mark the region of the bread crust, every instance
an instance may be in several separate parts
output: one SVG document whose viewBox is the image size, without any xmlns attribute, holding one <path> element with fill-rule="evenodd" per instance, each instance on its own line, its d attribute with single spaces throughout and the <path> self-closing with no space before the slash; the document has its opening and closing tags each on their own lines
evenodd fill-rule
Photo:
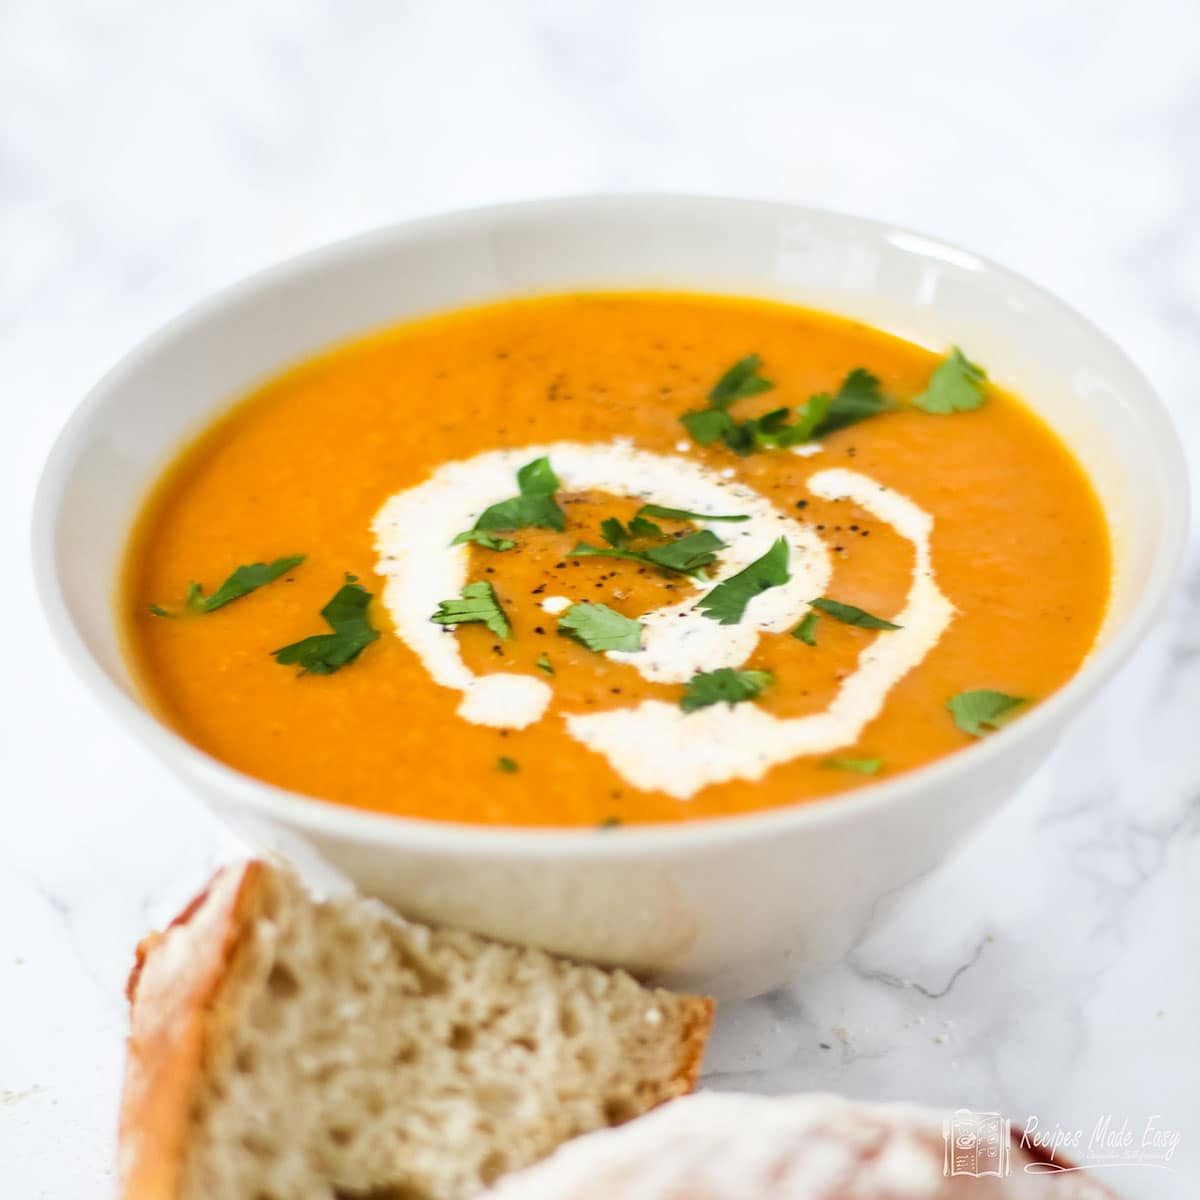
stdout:
<svg viewBox="0 0 1200 1200">
<path fill-rule="evenodd" d="M 153 933 L 141 941 L 126 990 L 132 1010 L 119 1124 L 119 1185 L 121 1200 L 169 1200 L 178 1194 L 190 1109 L 202 1079 L 215 1002 L 238 947 L 258 913 L 267 869 L 262 862 L 252 861 L 223 868 L 162 933 Z"/>
<path fill-rule="evenodd" d="M 709 1092 L 671 1103 L 618 1129 L 601 1130 L 574 1139 L 534 1166 L 507 1175 L 479 1200 L 755 1200 L 990 1200 L 1117 1200 L 1114 1194 L 1099 1181 L 1063 1168 L 1069 1165 L 1056 1156 L 1058 1171 L 1033 1174 L 1021 1169 L 1032 1161 L 1047 1162 L 1047 1157 L 1013 1144 L 1010 1174 L 948 1174 L 946 1114 L 914 1105 L 869 1103 L 821 1093 L 774 1097 L 730 1092 Z"/>
<path fill-rule="evenodd" d="M 205 1090 L 212 1050 L 227 1035 L 229 987 L 237 987 L 239 952 L 251 946 L 257 921 L 272 910 L 275 868 L 258 860 L 224 867 L 161 933 L 152 933 L 141 941 L 125 990 L 131 1006 L 131 1025 L 121 1106 L 119 1145 L 119 1194 L 122 1200 L 177 1200 L 182 1191 L 188 1143 L 195 1107 Z M 692 1092 L 697 1082 L 715 1007 L 708 997 L 678 997 L 683 1003 L 683 1030 L 675 1045 L 676 1069 L 665 1086 L 659 1085 L 654 1104 Z"/>
<path fill-rule="evenodd" d="M 688 999 L 686 1021 L 683 1038 L 680 1046 L 681 1062 L 675 1078 L 677 1090 L 673 1089 L 671 1098 L 691 1093 L 695 1089 L 700 1073 L 707 1042 L 711 1031 L 715 1010 L 715 1002 L 709 997 L 693 996 Z"/>
</svg>

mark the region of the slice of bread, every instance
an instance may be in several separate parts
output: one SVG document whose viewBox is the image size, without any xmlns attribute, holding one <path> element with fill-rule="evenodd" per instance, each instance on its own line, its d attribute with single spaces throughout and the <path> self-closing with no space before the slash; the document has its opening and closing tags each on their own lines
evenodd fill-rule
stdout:
<svg viewBox="0 0 1200 1200">
<path fill-rule="evenodd" d="M 253 862 L 225 869 L 167 930 L 144 941 L 129 986 L 132 1023 L 121 1123 L 120 1168 L 123 1200 L 456 1200 L 475 1195 L 503 1173 L 532 1163 L 575 1135 L 626 1120 L 690 1089 L 695 1082 L 712 1014 L 710 1000 L 645 988 L 625 973 L 581 965 L 537 951 L 404 921 L 374 902 L 353 897 L 317 902 L 288 871 Z"/>
<path fill-rule="evenodd" d="M 1117 1200 L 1098 1180 L 1030 1145 L 995 1114 L 946 1113 L 910 1105 L 865 1103 L 825 1094 L 771 1097 L 730 1093 L 705 1093 L 676 1101 L 619 1130 L 598 1132 L 568 1144 L 539 1164 L 506 1177 L 487 1200 L 847 1200 Z"/>
</svg>

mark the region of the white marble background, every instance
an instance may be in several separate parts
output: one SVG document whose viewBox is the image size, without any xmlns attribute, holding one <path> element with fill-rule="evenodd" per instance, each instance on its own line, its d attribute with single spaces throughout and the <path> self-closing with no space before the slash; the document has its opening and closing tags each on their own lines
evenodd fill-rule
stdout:
<svg viewBox="0 0 1200 1200">
<path fill-rule="evenodd" d="M 540 194 L 661 188 L 759 195 L 848 209 L 954 239 L 1032 275 L 1114 333 L 1160 386 L 1200 464 L 1200 9 L 1195 0 L 1082 0 L 786 2 L 260 0 L 256 3 L 0 0 L 0 626 L 4 631 L 0 728 L 0 1197 L 81 1200 L 111 1196 L 114 1117 L 125 1017 L 121 989 L 136 937 L 172 911 L 235 845 L 185 793 L 113 727 L 60 663 L 37 612 L 28 570 L 27 527 L 34 480 L 54 433 L 86 387 L 130 345 L 201 295 L 279 257 L 369 226 L 431 211 Z M 772 1090 L 830 1088 L 857 1095 L 1004 1111 L 1087 1131 L 1107 1113 L 1139 1135 L 1149 1118 L 1181 1134 L 1172 1173 L 1128 1168 L 1113 1177 L 1131 1198 L 1194 1198 L 1200 1187 L 1200 555 L 1170 617 L 1033 785 L 843 966 L 722 1014 L 708 1066 L 711 1084 Z"/>
</svg>

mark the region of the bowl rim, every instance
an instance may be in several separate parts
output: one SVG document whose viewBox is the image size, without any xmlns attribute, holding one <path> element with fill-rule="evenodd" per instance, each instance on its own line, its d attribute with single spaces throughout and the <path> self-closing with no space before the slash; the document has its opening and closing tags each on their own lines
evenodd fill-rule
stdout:
<svg viewBox="0 0 1200 1200">
<path fill-rule="evenodd" d="M 883 808 L 912 805 L 923 792 L 948 788 L 987 768 L 1064 719 L 1124 662 L 1158 614 L 1181 568 L 1187 538 L 1189 483 L 1184 453 L 1171 419 L 1153 386 L 1115 341 L 1075 309 L 1035 282 L 977 253 L 901 225 L 833 210 L 763 199 L 687 193 L 626 193 L 558 196 L 473 207 L 391 223 L 289 257 L 228 284 L 168 320 L 121 357 L 85 394 L 55 439 L 37 485 L 31 527 L 34 577 L 41 606 L 60 650 L 106 712 L 175 771 L 199 785 L 214 809 L 244 808 L 256 816 L 316 836 L 469 857 L 600 860 L 663 857 L 774 836 L 824 824 L 869 818 Z M 58 577 L 55 547 L 64 488 L 94 419 L 142 363 L 228 305 L 385 245 L 463 233 L 504 221 L 566 217 L 582 220 L 635 214 L 651 208 L 723 211 L 733 218 L 758 222 L 805 218 L 842 223 L 881 240 L 908 239 L 907 251 L 950 262 L 968 260 L 1009 287 L 1041 301 L 1121 361 L 1142 394 L 1135 398 L 1158 454 L 1159 479 L 1167 498 L 1160 547 L 1131 613 L 1063 686 L 1004 729 L 926 765 L 829 797 L 738 814 L 639 824 L 599 833 L 594 826 L 556 827 L 492 826 L 405 816 L 356 808 L 295 792 L 247 775 L 197 748 L 112 679 L 88 649 L 67 608 Z"/>
</svg>

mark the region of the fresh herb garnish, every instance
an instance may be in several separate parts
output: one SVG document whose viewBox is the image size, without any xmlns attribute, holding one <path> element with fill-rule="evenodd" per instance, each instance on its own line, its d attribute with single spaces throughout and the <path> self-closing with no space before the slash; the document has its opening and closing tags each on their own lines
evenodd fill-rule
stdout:
<svg viewBox="0 0 1200 1200">
<path fill-rule="evenodd" d="M 816 646 L 815 632 L 821 616 L 817 612 L 811 611 L 805 615 L 797 626 L 792 631 L 792 636 L 809 646 Z"/>
<path fill-rule="evenodd" d="M 430 617 L 433 622 L 443 625 L 456 625 L 474 622 L 483 623 L 489 631 L 502 640 L 507 639 L 510 633 L 510 625 L 491 583 L 486 581 L 475 581 L 462 587 L 461 598 L 441 601 L 437 612 Z"/>
<path fill-rule="evenodd" d="M 793 412 L 785 407 L 772 410 L 760 417 L 738 422 L 726 411 L 728 402 L 718 405 L 710 402 L 711 408 L 685 413 L 681 419 L 697 443 L 707 446 L 720 439 L 735 453 L 745 456 L 757 450 L 792 447 L 843 428 L 890 409 L 893 405 L 880 393 L 878 378 L 862 367 L 849 371 L 836 394 L 816 393 Z"/>
<path fill-rule="evenodd" d="M 601 534 L 609 546 L 620 549 L 627 549 L 631 541 L 638 539 L 660 538 L 664 536 L 662 529 L 656 524 L 637 514 L 626 527 L 619 519 L 611 517 L 604 519 L 601 523 Z"/>
<path fill-rule="evenodd" d="M 767 552 L 742 570 L 716 586 L 695 605 L 706 616 L 724 625 L 737 624 L 741 620 L 749 601 L 764 591 L 787 582 L 790 577 L 788 566 L 789 551 L 787 541 L 781 537 L 775 541 Z"/>
<path fill-rule="evenodd" d="M 721 376 L 708 395 L 708 408 L 685 413 L 680 419 L 698 445 L 708 446 L 722 437 L 729 443 L 738 436 L 739 425 L 725 410 L 737 400 L 751 397 L 772 389 L 775 385 L 760 375 L 761 359 L 757 354 L 751 354 L 735 363 Z"/>
<path fill-rule="evenodd" d="M 985 401 L 983 386 L 987 379 L 987 371 L 968 360 L 956 345 L 948 357 L 934 370 L 925 391 L 913 398 L 912 404 L 926 412 L 936 414 L 970 411 L 979 408 Z"/>
<path fill-rule="evenodd" d="M 737 438 L 740 427 L 731 415 L 723 409 L 711 408 L 686 412 L 679 418 L 696 444 L 707 447 L 723 437 L 732 450 L 731 439 Z"/>
<path fill-rule="evenodd" d="M 595 546 L 584 542 L 580 542 L 568 552 L 567 558 L 602 557 L 611 557 L 639 563 L 643 565 L 652 565 L 645 554 L 614 547 L 607 548 Z"/>
<path fill-rule="evenodd" d="M 877 630 L 898 630 L 901 626 L 873 615 L 858 607 L 826 598 L 818 598 L 810 602 L 811 607 L 817 609 L 843 623 L 861 628 Z"/>
<path fill-rule="evenodd" d="M 878 378 L 864 368 L 855 368 L 848 373 L 835 394 L 816 393 L 795 410 L 795 421 L 789 424 L 787 409 L 776 410 L 758 419 L 757 425 L 750 430 L 756 448 L 787 448 L 808 442 L 889 410 L 893 406 L 880 392 Z"/>
<path fill-rule="evenodd" d="M 795 410 L 796 422 L 787 428 L 786 441 L 782 444 L 791 445 L 798 445 L 816 438 L 823 431 L 835 398 L 827 393 L 819 393 L 811 396 Z"/>
<path fill-rule="evenodd" d="M 260 562 L 238 566 L 220 586 L 209 596 L 205 597 L 201 585 L 195 582 L 189 583 L 184 603 L 184 612 L 194 615 L 210 613 L 272 582 L 305 561 L 306 555 L 294 555 L 277 559 L 269 564 Z M 175 615 L 160 605 L 152 604 L 148 610 L 156 616 L 171 617 Z"/>
<path fill-rule="evenodd" d="M 835 431 L 890 410 L 894 406 L 881 394 L 878 378 L 864 368 L 855 368 L 848 373 L 836 394 L 831 398 L 824 414 L 816 423 L 811 436 L 818 437 Z"/>
<path fill-rule="evenodd" d="M 518 488 L 521 495 L 553 495 L 561 485 L 547 457 L 543 456 L 530 462 L 519 469 L 517 474 Z"/>
<path fill-rule="evenodd" d="M 580 542 L 569 552 L 568 557 L 613 557 L 635 562 L 662 570 L 686 574 L 691 574 L 714 563 L 717 550 L 724 548 L 725 543 L 709 530 L 702 530 L 641 551 L 634 551 L 613 545 L 608 549 Z"/>
<path fill-rule="evenodd" d="M 553 677 L 556 673 L 554 668 L 548 656 L 544 652 L 536 661 L 535 666 L 549 676 Z"/>
<path fill-rule="evenodd" d="M 727 444 L 738 453 L 747 454 L 757 449 L 792 445 L 794 440 L 792 428 L 787 424 L 791 412 L 785 406 L 771 411 L 756 419 L 748 419 L 742 423 L 739 434 L 733 440 L 727 439 Z"/>
<path fill-rule="evenodd" d="M 473 543 L 487 549 L 498 552 L 510 550 L 516 545 L 514 541 L 496 536 L 488 531 L 480 529 L 472 529 L 460 533 L 451 541 L 450 546 L 468 543 Z"/>
<path fill-rule="evenodd" d="M 510 757 L 506 756 L 502 756 L 497 759 L 496 768 L 504 773 L 516 773 L 519 769 L 518 763 Z"/>
<path fill-rule="evenodd" d="M 640 623 L 601 604 L 581 602 L 572 605 L 558 621 L 558 631 L 574 638 L 590 650 L 598 652 L 615 651 L 640 651 L 642 627 Z"/>
<path fill-rule="evenodd" d="M 1014 709 L 1027 702 L 1025 698 L 1017 697 L 993 690 L 981 689 L 959 693 L 946 702 L 946 707 L 951 713 L 959 729 L 974 737 L 982 737 L 986 732 L 985 725 L 995 730 L 1005 724 Z"/>
<path fill-rule="evenodd" d="M 303 562 L 306 555 L 293 555 L 277 559 L 269 564 L 260 562 L 237 567 L 215 592 L 206 598 L 199 599 L 199 608 L 206 613 L 212 612 L 235 600 L 240 598 L 277 579 Z"/>
<path fill-rule="evenodd" d="M 687 713 L 719 703 L 733 704 L 756 699 L 772 681 L 771 673 L 760 670 L 737 670 L 730 668 L 719 668 L 713 671 L 698 673 L 688 683 L 684 694 L 680 700 L 680 708 Z"/>
<path fill-rule="evenodd" d="M 700 530 L 677 539 L 671 540 L 660 546 L 649 547 L 645 552 L 645 556 L 652 564 L 673 571 L 689 574 L 711 565 L 715 560 L 717 551 L 724 548 L 725 543 L 710 530 Z"/>
<path fill-rule="evenodd" d="M 517 497 L 496 503 L 484 510 L 475 523 L 474 530 L 511 530 L 533 526 L 562 532 L 565 527 L 565 516 L 554 497 L 561 484 L 551 466 L 548 458 L 542 457 L 523 466 L 517 473 L 519 493 Z"/>
<path fill-rule="evenodd" d="M 601 522 L 601 535 L 610 548 L 605 549 L 581 542 L 569 553 L 571 557 L 603 556 L 621 558 L 665 571 L 694 575 L 715 561 L 717 551 L 724 548 L 725 543 L 709 530 L 699 530 L 681 537 L 667 538 L 660 526 L 647 519 L 647 515 L 680 520 L 742 521 L 749 518 L 742 516 L 725 516 L 709 517 L 704 514 L 646 504 L 625 527 L 619 519 L 609 517 Z M 631 544 L 636 540 L 649 538 L 667 539 L 661 544 L 634 551 Z"/>
<path fill-rule="evenodd" d="M 659 526 L 642 515 L 643 509 L 631 519 L 628 525 L 628 531 L 631 537 L 638 538 L 659 538 L 664 536 L 663 531 Z"/>
<path fill-rule="evenodd" d="M 271 652 L 280 665 L 299 665 L 304 673 L 328 675 L 355 660 L 367 645 L 379 638 L 380 633 L 370 625 L 368 609 L 373 596 L 358 583 L 355 576 L 347 574 L 346 581 L 321 611 L 320 615 L 332 629 L 332 633 L 311 636 Z"/>
<path fill-rule="evenodd" d="M 754 396 L 774 388 L 774 383 L 759 374 L 762 362 L 758 353 L 753 353 L 734 363 L 725 371 L 709 393 L 708 400 L 711 408 L 724 409 L 737 400 Z"/>
<path fill-rule="evenodd" d="M 744 522 L 750 519 L 748 515 L 737 514 L 733 515 L 719 515 L 709 514 L 651 504 L 647 504 L 640 508 L 634 520 L 644 517 L 657 517 L 663 519 L 671 519 L 684 521 L 707 522 Z M 629 526 L 632 530 L 633 523 Z"/>
<path fill-rule="evenodd" d="M 876 774 L 884 764 L 884 760 L 880 758 L 831 757 L 822 761 L 821 766 L 866 775 Z"/>
<path fill-rule="evenodd" d="M 610 517 L 603 520 L 600 527 L 602 536 L 609 546 L 622 549 L 627 548 L 630 540 L 630 534 L 621 521 L 616 518 Z"/>
</svg>

